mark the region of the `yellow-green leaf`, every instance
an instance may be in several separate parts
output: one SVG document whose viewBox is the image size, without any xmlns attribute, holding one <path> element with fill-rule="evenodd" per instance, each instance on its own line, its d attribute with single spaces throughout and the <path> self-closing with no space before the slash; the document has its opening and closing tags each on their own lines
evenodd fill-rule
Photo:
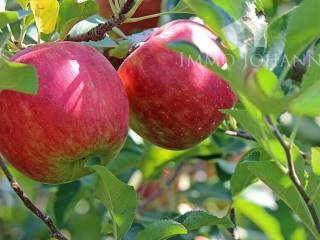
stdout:
<svg viewBox="0 0 320 240">
<path fill-rule="evenodd" d="M 48 34 L 52 33 L 55 29 L 59 11 L 59 4 L 57 0 L 30 0 L 30 6 L 34 16 L 37 27 L 39 32 L 43 33 Z"/>
<path fill-rule="evenodd" d="M 316 148 L 312 148 L 311 161 L 312 169 L 315 174 L 315 175 L 320 176 L 320 148 L 318 147 Z"/>
</svg>

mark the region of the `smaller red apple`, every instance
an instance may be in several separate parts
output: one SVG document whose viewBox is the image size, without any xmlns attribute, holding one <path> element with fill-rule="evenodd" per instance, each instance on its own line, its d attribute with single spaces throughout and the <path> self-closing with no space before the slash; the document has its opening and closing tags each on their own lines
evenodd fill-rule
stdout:
<svg viewBox="0 0 320 240">
<path fill-rule="evenodd" d="M 127 58 L 120 67 L 118 71 L 124 83 L 129 98 L 131 117 L 131 126 L 140 136 L 161 147 L 176 150 L 186 149 L 194 146 L 209 136 L 224 120 L 226 116 L 219 110 L 232 108 L 238 99 L 231 90 L 227 82 L 202 65 L 167 48 L 167 44 L 173 41 L 186 41 L 195 45 L 219 66 L 223 67 L 227 61 L 225 55 L 216 42 L 218 38 L 209 29 L 198 23 L 188 20 L 178 20 L 169 23 L 156 30 L 147 41 Z"/>
</svg>

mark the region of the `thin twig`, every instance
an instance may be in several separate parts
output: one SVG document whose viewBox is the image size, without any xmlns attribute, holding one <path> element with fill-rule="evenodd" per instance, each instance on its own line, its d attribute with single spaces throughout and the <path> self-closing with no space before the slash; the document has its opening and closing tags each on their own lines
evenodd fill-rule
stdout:
<svg viewBox="0 0 320 240">
<path fill-rule="evenodd" d="M 12 175 L 9 171 L 5 164 L 3 159 L 0 156 L 0 167 L 3 171 L 11 186 L 18 196 L 22 201 L 27 208 L 35 215 L 45 224 L 47 225 L 51 232 L 51 237 L 60 240 L 67 240 L 67 239 L 58 229 L 55 225 L 51 218 L 43 213 L 39 208 L 35 206 L 26 194 L 15 180 Z"/>
<path fill-rule="evenodd" d="M 226 133 L 225 134 L 229 136 L 241 138 L 246 140 L 255 141 L 257 140 L 249 133 L 242 130 L 240 131 L 234 131 L 228 130 L 224 132 Z M 310 157 L 311 156 L 307 153 L 302 151 L 299 151 L 301 155 L 304 159 L 309 159 Z"/>
<path fill-rule="evenodd" d="M 184 165 L 184 163 L 181 163 L 176 169 L 174 173 L 172 175 L 166 182 L 164 187 L 159 188 L 159 190 L 155 192 L 142 203 L 138 210 L 140 214 L 144 212 L 144 211 L 147 207 L 149 205 L 165 191 L 176 179 L 179 175 Z"/>
<path fill-rule="evenodd" d="M 307 193 L 305 191 L 298 177 L 295 169 L 291 151 L 290 145 L 286 143 L 279 130 L 273 123 L 273 122 L 270 116 L 266 116 L 265 120 L 269 128 L 273 133 L 281 145 L 285 152 L 287 160 L 288 168 L 288 172 L 289 176 L 306 204 L 313 220 L 316 228 L 319 233 L 320 233 L 320 222 L 315 208 Z"/>
<path fill-rule="evenodd" d="M 228 229 L 228 231 L 229 231 L 231 235 L 234 240 L 239 240 L 238 235 L 237 237 L 236 227 L 236 223 L 235 208 L 233 207 L 231 207 L 230 212 L 230 219 L 233 224 L 233 227 Z"/>
<path fill-rule="evenodd" d="M 232 131 L 228 130 L 224 132 L 226 133 L 225 134 L 230 136 L 242 138 L 247 140 L 256 141 L 256 140 L 251 134 L 244 131 Z"/>
</svg>

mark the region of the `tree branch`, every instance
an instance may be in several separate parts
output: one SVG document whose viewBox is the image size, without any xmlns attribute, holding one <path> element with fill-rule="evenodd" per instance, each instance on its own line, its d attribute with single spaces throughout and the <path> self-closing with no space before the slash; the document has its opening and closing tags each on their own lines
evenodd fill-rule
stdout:
<svg viewBox="0 0 320 240">
<path fill-rule="evenodd" d="M 320 233 L 320 222 L 315 208 L 311 201 L 311 200 L 305 191 L 298 177 L 295 169 L 291 151 L 290 145 L 286 143 L 281 134 L 278 128 L 274 125 L 272 120 L 270 116 L 266 116 L 265 120 L 269 128 L 273 133 L 281 145 L 285 152 L 287 160 L 288 168 L 288 172 L 289 176 L 306 204 L 314 222 L 316 228 L 319 233 Z"/>
<path fill-rule="evenodd" d="M 224 134 L 231 136 L 245 139 L 247 140 L 256 141 L 256 140 L 251 134 L 244 131 L 232 131 L 228 130 L 224 132 L 226 133 Z"/>
<path fill-rule="evenodd" d="M 155 192 L 143 202 L 139 208 L 139 213 L 142 213 L 147 207 L 149 205 L 158 197 L 166 190 L 166 188 L 170 186 L 176 179 L 179 175 L 184 165 L 184 163 L 181 163 L 176 169 L 175 171 L 170 178 L 166 181 L 165 186 L 166 187 L 162 187 L 157 191 Z"/>
<path fill-rule="evenodd" d="M 125 14 L 129 12 L 132 8 L 134 6 L 135 2 L 134 0 L 127 0 L 121 9 L 118 17 L 113 16 L 111 19 L 109 19 L 104 23 L 98 25 L 87 32 L 83 34 L 76 36 L 73 37 L 69 35 L 65 38 L 65 41 L 82 42 L 95 41 L 99 41 L 105 38 L 105 34 L 109 31 L 110 31 L 115 27 L 119 27 L 125 20 Z"/>
<path fill-rule="evenodd" d="M 35 215 L 45 224 L 47 225 L 51 232 L 51 237 L 60 240 L 67 240 L 67 239 L 58 229 L 55 225 L 51 218 L 43 213 L 40 209 L 36 207 L 24 192 L 17 182 L 15 180 L 12 175 L 9 171 L 5 164 L 3 159 L 0 156 L 0 167 L 3 171 L 10 184 L 10 185 L 15 192 L 22 201 L 27 208 Z"/>
<path fill-rule="evenodd" d="M 226 133 L 225 134 L 229 136 L 241 138 L 246 140 L 255 141 L 256 143 L 256 139 L 249 133 L 241 130 L 242 131 L 234 131 L 228 130 L 224 132 Z M 308 153 L 301 151 L 299 151 L 303 158 L 305 159 L 309 159 L 310 157 Z"/>
<path fill-rule="evenodd" d="M 120 15 L 119 18 L 111 17 L 113 18 L 109 19 L 104 23 L 98 25 L 87 32 L 83 34 L 76 36 L 73 37 L 69 35 L 66 37 L 65 41 L 82 42 L 95 41 L 99 41 L 105 38 L 105 35 L 107 32 L 112 30 L 112 28 L 120 26 L 124 20 L 123 15 Z"/>
</svg>

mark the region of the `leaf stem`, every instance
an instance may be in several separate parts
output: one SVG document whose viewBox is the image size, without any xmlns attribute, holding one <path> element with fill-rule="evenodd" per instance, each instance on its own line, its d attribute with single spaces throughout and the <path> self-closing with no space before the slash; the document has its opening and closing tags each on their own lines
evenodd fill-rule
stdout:
<svg viewBox="0 0 320 240">
<path fill-rule="evenodd" d="M 47 215 L 44 214 L 39 208 L 35 206 L 20 186 L 15 180 L 12 175 L 9 171 L 3 159 L 0 156 L 0 167 L 4 173 L 9 182 L 11 187 L 22 201 L 27 208 L 45 224 L 47 225 L 51 232 L 51 237 L 55 239 L 62 240 L 67 240 L 67 239 L 58 229 L 55 225 L 51 218 Z"/>
</svg>

